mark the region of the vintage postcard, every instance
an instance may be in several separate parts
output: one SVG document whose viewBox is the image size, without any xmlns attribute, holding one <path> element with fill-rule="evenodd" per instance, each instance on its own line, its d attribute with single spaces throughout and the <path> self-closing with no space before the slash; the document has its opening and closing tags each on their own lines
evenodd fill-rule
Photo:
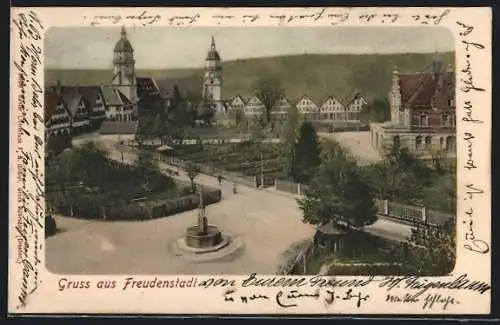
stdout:
<svg viewBox="0 0 500 325">
<path fill-rule="evenodd" d="M 490 183 L 492 14 L 490 8 L 383 8 L 69 8 L 16 8 L 12 9 L 10 63 L 10 77 L 9 310 L 11 314 L 207 314 L 428 315 L 488 315 L 491 310 L 491 187 Z"/>
</svg>

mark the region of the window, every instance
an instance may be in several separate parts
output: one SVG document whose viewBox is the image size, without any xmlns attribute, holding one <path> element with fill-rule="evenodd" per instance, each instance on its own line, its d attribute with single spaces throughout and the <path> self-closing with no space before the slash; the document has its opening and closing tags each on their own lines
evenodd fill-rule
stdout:
<svg viewBox="0 0 500 325">
<path fill-rule="evenodd" d="M 425 147 L 426 149 L 430 149 L 432 144 L 432 137 L 430 136 L 426 136 L 425 139 Z"/>
<path fill-rule="evenodd" d="M 394 143 L 393 144 L 395 148 L 399 148 L 400 146 L 400 137 L 397 135 L 396 135 L 393 140 Z"/>
<path fill-rule="evenodd" d="M 454 107 L 454 102 L 452 97 L 449 97 L 448 100 L 448 106 L 452 107 L 453 105 Z"/>
<path fill-rule="evenodd" d="M 450 125 L 450 118 L 449 114 L 445 113 L 443 113 L 441 118 L 442 122 L 441 125 L 445 127 L 449 127 Z"/>
<path fill-rule="evenodd" d="M 424 127 L 428 126 L 428 119 L 427 115 L 423 114 L 421 115 L 420 116 L 420 126 L 424 126 Z"/>
<path fill-rule="evenodd" d="M 440 139 L 440 149 L 443 149 L 444 139 L 442 136 Z"/>
<path fill-rule="evenodd" d="M 421 150 L 422 148 L 422 138 L 421 136 L 417 136 L 415 140 L 415 146 L 416 150 Z"/>
</svg>

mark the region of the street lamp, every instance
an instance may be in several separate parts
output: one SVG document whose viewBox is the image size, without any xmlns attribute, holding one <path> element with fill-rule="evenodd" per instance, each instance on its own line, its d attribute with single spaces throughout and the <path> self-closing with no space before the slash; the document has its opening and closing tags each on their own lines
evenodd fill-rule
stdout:
<svg viewBox="0 0 500 325">
<path fill-rule="evenodd" d="M 262 147 L 260 151 L 261 168 L 261 182 L 260 187 L 263 188 L 264 188 L 264 180 L 263 163 L 263 158 Z"/>
</svg>

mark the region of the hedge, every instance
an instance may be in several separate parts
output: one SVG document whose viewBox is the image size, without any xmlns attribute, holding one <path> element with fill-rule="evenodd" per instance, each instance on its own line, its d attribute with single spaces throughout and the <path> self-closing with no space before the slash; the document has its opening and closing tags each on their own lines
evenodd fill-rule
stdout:
<svg viewBox="0 0 500 325">
<path fill-rule="evenodd" d="M 326 275 L 350 275 L 354 276 L 369 275 L 406 275 L 417 274 L 415 270 L 409 266 L 397 264 L 366 264 L 362 265 L 350 264 L 337 264 L 333 263 L 328 266 L 328 270 Z"/>
<path fill-rule="evenodd" d="M 72 216 L 87 219 L 124 220 L 146 220 L 158 218 L 175 214 L 194 209 L 199 206 L 199 194 L 198 193 L 172 199 L 138 202 L 134 202 L 123 204 L 118 203 L 112 206 L 104 207 L 100 206 L 84 201 L 71 207 L 67 205 L 61 205 L 56 208 L 56 211 L 64 215 L 70 215 L 73 211 Z M 221 200 L 221 190 L 204 187 L 203 197 L 205 205 L 217 203 Z"/>
</svg>

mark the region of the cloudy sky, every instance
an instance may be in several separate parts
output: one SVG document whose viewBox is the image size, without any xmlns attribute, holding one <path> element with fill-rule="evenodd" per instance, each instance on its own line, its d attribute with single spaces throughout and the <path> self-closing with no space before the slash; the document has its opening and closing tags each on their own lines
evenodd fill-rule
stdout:
<svg viewBox="0 0 500 325">
<path fill-rule="evenodd" d="M 203 66 L 206 53 L 210 46 L 211 35 L 215 37 L 217 48 L 223 60 L 233 60 L 247 58 L 298 54 L 373 53 L 392 53 L 450 51 L 454 51 L 454 42 L 451 34 L 446 28 L 430 27 L 337 27 L 281 28 L 273 27 L 251 28 L 198 28 L 194 27 L 188 28 L 156 27 L 140 28 L 129 27 L 126 32 L 135 50 L 136 68 L 140 69 L 163 68 L 186 68 Z M 120 37 L 120 28 L 80 27 L 82 28 L 53 28 L 48 31 L 45 38 L 45 64 L 47 68 L 68 68 L 73 69 L 98 68 L 110 68 L 112 64 L 112 53 L 114 45 Z"/>
</svg>

